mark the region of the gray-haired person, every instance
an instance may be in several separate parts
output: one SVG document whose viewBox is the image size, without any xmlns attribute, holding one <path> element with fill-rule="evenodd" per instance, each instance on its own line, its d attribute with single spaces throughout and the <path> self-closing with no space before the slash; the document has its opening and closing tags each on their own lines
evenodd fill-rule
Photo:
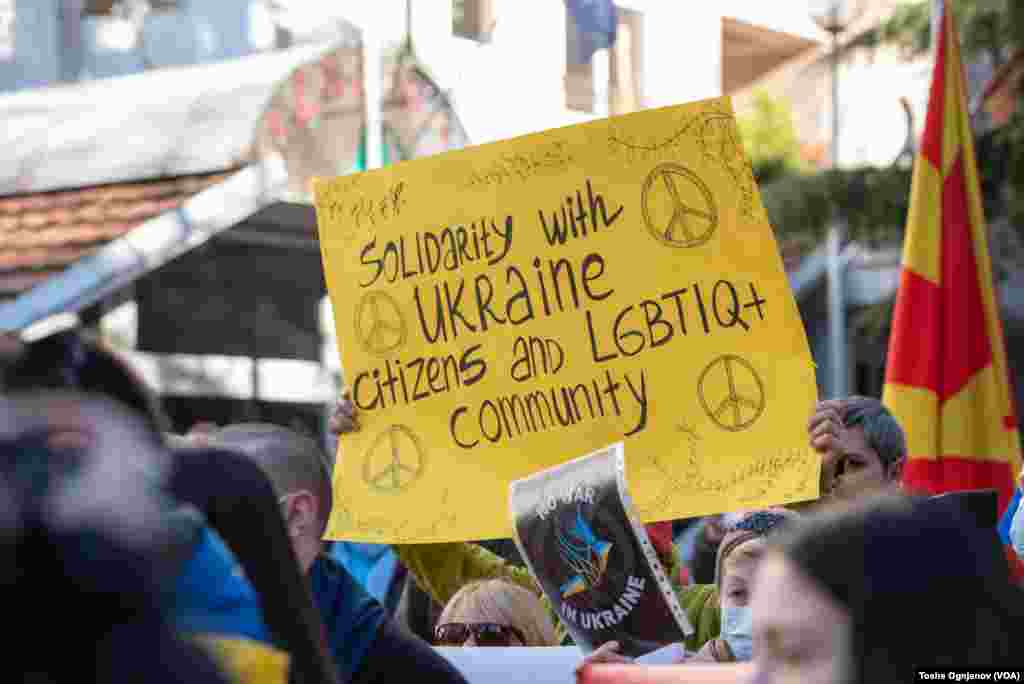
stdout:
<svg viewBox="0 0 1024 684">
<path fill-rule="evenodd" d="M 821 487 L 823 496 L 839 499 L 852 499 L 887 488 L 895 488 L 900 479 L 907 455 L 906 438 L 903 430 L 895 418 L 879 400 L 860 396 L 852 396 L 844 399 L 819 402 L 810 420 L 809 429 L 812 445 L 823 457 Z"/>
</svg>

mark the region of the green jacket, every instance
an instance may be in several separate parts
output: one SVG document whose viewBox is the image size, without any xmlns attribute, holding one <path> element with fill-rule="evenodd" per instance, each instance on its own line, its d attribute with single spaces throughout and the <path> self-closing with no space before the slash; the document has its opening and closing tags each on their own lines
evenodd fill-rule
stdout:
<svg viewBox="0 0 1024 684">
<path fill-rule="evenodd" d="M 547 598 L 526 569 L 510 563 L 493 553 L 475 544 L 464 543 L 393 545 L 399 559 L 416 579 L 418 585 L 443 607 L 461 587 L 471 582 L 490 579 L 506 579 L 540 595 L 551 615 L 560 642 L 565 643 L 568 634 Z M 719 636 L 720 630 L 719 600 L 715 585 L 693 585 L 684 587 L 675 586 L 675 592 L 695 632 L 683 643 L 686 649 L 695 652 L 710 640 Z M 675 578 L 679 573 L 671 573 Z"/>
</svg>

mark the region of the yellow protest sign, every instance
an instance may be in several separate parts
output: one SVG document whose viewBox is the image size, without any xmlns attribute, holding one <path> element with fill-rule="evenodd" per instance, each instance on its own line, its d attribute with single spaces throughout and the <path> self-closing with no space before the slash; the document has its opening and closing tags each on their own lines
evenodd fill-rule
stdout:
<svg viewBox="0 0 1024 684">
<path fill-rule="evenodd" d="M 816 398 L 815 378 L 805 333 L 726 98 L 571 126 L 315 183 L 314 190 L 326 279 L 335 313 L 345 376 L 361 414 L 361 430 L 341 440 L 328 538 L 392 543 L 433 542 L 511 536 L 506 490 L 510 482 L 620 440 L 625 442 L 628 481 L 642 519 L 653 521 L 808 499 L 817 495 L 819 460 L 808 448 L 805 424 Z"/>
</svg>

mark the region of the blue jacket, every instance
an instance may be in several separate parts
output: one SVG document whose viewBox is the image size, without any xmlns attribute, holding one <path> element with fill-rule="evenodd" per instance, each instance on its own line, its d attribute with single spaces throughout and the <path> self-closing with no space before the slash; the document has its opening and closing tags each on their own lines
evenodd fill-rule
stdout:
<svg viewBox="0 0 1024 684">
<path fill-rule="evenodd" d="M 341 563 L 327 555 L 321 555 L 314 563 L 310 571 L 312 594 L 324 624 L 327 642 L 339 672 L 345 680 L 350 679 L 358 670 L 381 625 L 387 618 L 385 610 L 349 573 Z"/>
</svg>

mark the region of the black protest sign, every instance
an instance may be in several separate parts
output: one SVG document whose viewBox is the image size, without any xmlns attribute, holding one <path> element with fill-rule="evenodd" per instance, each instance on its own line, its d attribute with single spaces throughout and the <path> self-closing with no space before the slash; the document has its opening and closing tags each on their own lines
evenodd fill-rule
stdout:
<svg viewBox="0 0 1024 684">
<path fill-rule="evenodd" d="M 597 452 L 515 482 L 510 486 L 510 503 L 516 542 L 525 561 L 576 643 L 587 653 L 610 640 L 618 641 L 625 655 L 637 657 L 667 644 L 683 641 L 692 631 L 633 506 L 626 485 L 622 442 Z"/>
</svg>

